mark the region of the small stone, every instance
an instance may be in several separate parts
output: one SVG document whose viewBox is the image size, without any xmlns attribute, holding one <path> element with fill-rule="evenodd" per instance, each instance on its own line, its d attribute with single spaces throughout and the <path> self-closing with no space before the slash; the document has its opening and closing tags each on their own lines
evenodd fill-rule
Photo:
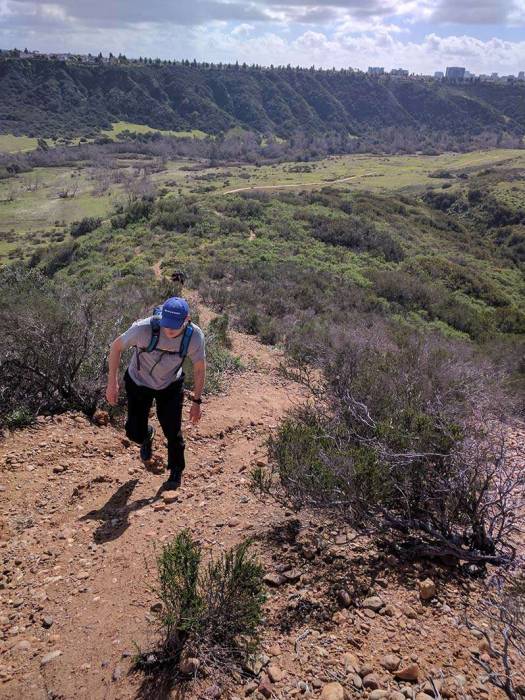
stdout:
<svg viewBox="0 0 525 700">
<path fill-rule="evenodd" d="M 370 673 L 363 678 L 363 686 L 372 690 L 378 689 L 380 685 L 380 680 L 377 674 L 373 673 Z"/>
<path fill-rule="evenodd" d="M 263 668 L 269 663 L 270 659 L 266 654 L 258 654 L 245 661 L 243 668 L 249 673 L 255 676 L 258 676 Z"/>
<path fill-rule="evenodd" d="M 257 689 L 258 685 L 255 681 L 251 681 L 245 685 L 244 692 L 245 696 L 249 696 L 253 694 Z"/>
<path fill-rule="evenodd" d="M 295 569 L 292 569 L 292 570 L 284 572 L 283 575 L 287 582 L 295 583 L 298 582 L 301 578 L 302 574 L 299 570 Z"/>
<path fill-rule="evenodd" d="M 412 607 L 408 606 L 407 606 L 404 612 L 407 618 L 412 619 L 416 619 L 417 617 L 417 613 Z"/>
<path fill-rule="evenodd" d="M 419 673 L 419 667 L 415 662 L 403 667 L 394 674 L 397 679 L 414 682 L 418 681 Z"/>
<path fill-rule="evenodd" d="M 362 677 L 366 676 L 372 673 L 373 671 L 373 666 L 370 662 L 366 662 L 361 665 L 359 672 L 359 673 Z"/>
<path fill-rule="evenodd" d="M 365 599 L 362 603 L 361 607 L 367 609 L 377 612 L 384 606 L 383 600 L 378 596 L 372 596 Z"/>
<path fill-rule="evenodd" d="M 267 676 L 263 676 L 258 686 L 258 692 L 262 694 L 266 698 L 272 698 L 272 689 L 270 680 Z"/>
<path fill-rule="evenodd" d="M 381 689 L 376 689 L 371 692 L 369 696 L 368 700 L 382 700 L 387 698 L 389 694 L 389 691 Z"/>
<path fill-rule="evenodd" d="M 122 667 L 116 666 L 114 670 L 112 676 L 112 681 L 117 682 L 122 678 L 123 672 L 121 668 Z"/>
<path fill-rule="evenodd" d="M 354 654 L 350 652 L 346 652 L 343 656 L 344 667 L 346 672 L 359 673 L 361 666 L 360 662 Z"/>
<path fill-rule="evenodd" d="M 286 580 L 283 576 L 277 573 L 269 573 L 264 576 L 263 581 L 269 586 L 274 587 L 278 587 L 284 584 Z"/>
<path fill-rule="evenodd" d="M 222 694 L 221 688 L 216 684 L 214 684 L 206 689 L 203 694 L 202 697 L 207 700 L 219 700 Z"/>
<path fill-rule="evenodd" d="M 170 504 L 178 501 L 179 497 L 179 495 L 177 491 L 165 491 L 162 493 L 162 497 L 164 504 Z"/>
<path fill-rule="evenodd" d="M 436 588 L 435 583 L 430 579 L 428 578 L 418 583 L 419 593 L 420 599 L 424 601 L 429 600 L 436 595 Z"/>
<path fill-rule="evenodd" d="M 50 652 L 41 658 L 41 665 L 44 666 L 61 656 L 63 652 L 59 650 L 57 650 Z"/>
<path fill-rule="evenodd" d="M 42 618 L 42 626 L 47 629 L 48 629 L 52 626 L 54 622 L 54 618 L 49 615 L 47 615 Z"/>
<path fill-rule="evenodd" d="M 278 667 L 272 664 L 267 668 L 267 673 L 269 678 L 272 683 L 278 683 L 283 679 L 284 675 L 282 670 Z"/>
<path fill-rule="evenodd" d="M 420 692 L 416 694 L 416 700 L 434 700 L 433 696 L 427 695 L 427 694 L 423 692 Z"/>
<path fill-rule="evenodd" d="M 361 689 L 363 686 L 363 682 L 360 676 L 356 673 L 351 675 L 350 679 L 352 683 L 356 689 Z"/>
<path fill-rule="evenodd" d="M 337 594 L 337 601 L 341 608 L 346 608 L 350 607 L 352 600 L 351 602 L 351 597 L 347 590 L 340 590 Z"/>
<path fill-rule="evenodd" d="M 324 686 L 321 691 L 320 700 L 345 700 L 345 695 L 343 686 L 337 682 L 331 682 Z"/>
<path fill-rule="evenodd" d="M 380 665 L 387 670 L 392 672 L 398 669 L 401 659 L 397 656 L 393 654 L 387 654 L 380 659 Z"/>
<path fill-rule="evenodd" d="M 150 611 L 156 613 L 162 612 L 163 606 L 162 602 L 156 602 L 150 606 Z"/>
<path fill-rule="evenodd" d="M 108 426 L 110 418 L 108 412 L 100 409 L 97 409 L 93 415 L 92 419 L 95 424 L 101 427 L 104 426 Z"/>
<path fill-rule="evenodd" d="M 16 644 L 15 649 L 18 651 L 29 651 L 31 648 L 31 644 L 29 641 L 25 640 L 21 640 Z"/>
<path fill-rule="evenodd" d="M 405 700 L 405 696 L 399 691 L 391 691 L 388 697 L 388 700 Z"/>
</svg>

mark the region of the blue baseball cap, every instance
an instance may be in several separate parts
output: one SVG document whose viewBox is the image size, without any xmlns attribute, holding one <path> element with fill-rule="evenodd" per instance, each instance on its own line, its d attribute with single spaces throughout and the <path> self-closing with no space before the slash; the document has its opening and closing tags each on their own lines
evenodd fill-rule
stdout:
<svg viewBox="0 0 525 700">
<path fill-rule="evenodd" d="M 162 311 L 160 325 L 162 327 L 174 329 L 178 329 L 182 327 L 189 313 L 189 305 L 185 299 L 177 297 L 172 297 L 165 301 L 165 302 L 162 306 Z"/>
</svg>

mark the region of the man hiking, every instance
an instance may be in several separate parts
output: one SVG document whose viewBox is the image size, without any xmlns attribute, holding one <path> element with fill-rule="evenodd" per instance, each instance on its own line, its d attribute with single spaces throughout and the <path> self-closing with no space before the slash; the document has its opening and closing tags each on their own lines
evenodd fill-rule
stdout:
<svg viewBox="0 0 525 700">
<path fill-rule="evenodd" d="M 152 446 L 155 430 L 148 422 L 149 414 L 154 398 L 156 403 L 157 416 L 168 444 L 168 461 L 169 477 L 164 487 L 169 490 L 179 488 L 185 464 L 184 453 L 185 446 L 181 428 L 184 373 L 181 367 L 186 356 L 193 362 L 194 386 L 189 419 L 196 424 L 201 418 L 201 398 L 205 380 L 206 368 L 204 335 L 201 329 L 191 322 L 188 302 L 181 297 L 171 297 L 155 312 L 154 316 L 137 321 L 112 343 L 109 358 L 109 368 L 106 398 L 111 405 L 117 405 L 119 391 L 118 374 L 122 352 L 131 347 L 135 348 L 131 361 L 124 376 L 128 405 L 126 433 L 129 439 L 141 445 L 140 454 L 144 463 L 152 458 Z"/>
</svg>

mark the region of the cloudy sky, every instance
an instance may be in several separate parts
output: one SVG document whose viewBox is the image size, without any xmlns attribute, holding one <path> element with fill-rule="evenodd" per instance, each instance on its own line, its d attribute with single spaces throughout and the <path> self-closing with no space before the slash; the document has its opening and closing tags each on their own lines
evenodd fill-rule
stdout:
<svg viewBox="0 0 525 700">
<path fill-rule="evenodd" d="M 134 57 L 186 58 L 211 61 L 306 65 L 366 68 L 370 65 L 407 68 L 416 73 L 434 72 L 448 65 L 461 65 L 474 72 L 516 73 L 525 69 L 525 0 L 245 0 L 16 0 L 0 0 L 0 48 L 26 47 L 43 51 L 122 53 Z"/>
</svg>

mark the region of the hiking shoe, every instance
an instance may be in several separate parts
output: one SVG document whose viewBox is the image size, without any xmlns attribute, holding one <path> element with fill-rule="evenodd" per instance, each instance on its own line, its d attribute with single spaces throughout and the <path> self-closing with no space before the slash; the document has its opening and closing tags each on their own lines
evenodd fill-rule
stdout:
<svg viewBox="0 0 525 700">
<path fill-rule="evenodd" d="M 181 487 L 182 479 L 182 472 L 176 472 L 172 471 L 168 479 L 163 486 L 164 490 L 176 490 Z"/>
<path fill-rule="evenodd" d="M 153 426 L 149 425 L 148 428 L 148 436 L 141 445 L 140 452 L 141 461 L 145 462 L 150 461 L 152 457 L 152 446 L 155 433 L 155 430 Z"/>
</svg>

